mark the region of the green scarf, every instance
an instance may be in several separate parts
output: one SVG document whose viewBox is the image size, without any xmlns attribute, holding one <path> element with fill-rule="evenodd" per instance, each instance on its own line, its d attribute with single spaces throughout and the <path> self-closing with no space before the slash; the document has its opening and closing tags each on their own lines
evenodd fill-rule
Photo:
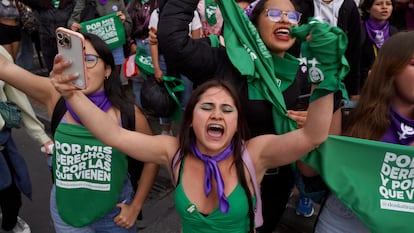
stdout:
<svg viewBox="0 0 414 233">
<path fill-rule="evenodd" d="M 326 23 L 322 23 L 314 18 L 310 18 L 308 23 L 300 26 L 292 27 L 291 32 L 291 36 L 303 41 L 301 49 L 302 56 L 307 60 L 310 81 L 318 84 L 309 100 L 312 101 L 330 93 L 340 90 L 344 98 L 348 98 L 345 86 L 342 81 L 347 73 L 349 72 L 349 65 L 344 55 L 348 42 L 347 35 L 338 27 L 333 27 Z M 306 37 L 311 33 L 311 41 L 306 41 Z"/>
<path fill-rule="evenodd" d="M 414 148 L 410 146 L 406 146 L 362 139 L 339 136 L 329 136 L 328 140 L 311 153 L 302 159 L 318 171 L 332 192 L 358 216 L 372 232 L 380 233 L 397 232 L 413 232 L 413 227 L 410 223 L 414 218 Z"/>
<path fill-rule="evenodd" d="M 273 55 L 274 68 L 275 70 L 276 77 L 279 77 L 281 80 L 281 91 L 283 92 L 288 88 L 289 88 L 294 81 L 298 70 L 299 64 L 299 59 L 287 53 L 286 52 L 284 57 L 276 56 L 278 55 Z"/>
</svg>

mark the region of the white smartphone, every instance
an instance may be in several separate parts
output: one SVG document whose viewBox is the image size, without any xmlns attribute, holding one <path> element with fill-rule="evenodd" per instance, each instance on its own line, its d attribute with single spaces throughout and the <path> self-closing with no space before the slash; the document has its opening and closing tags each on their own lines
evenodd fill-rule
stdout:
<svg viewBox="0 0 414 233">
<path fill-rule="evenodd" d="M 66 60 L 70 59 L 72 61 L 72 65 L 66 69 L 65 69 L 64 73 L 71 74 L 75 73 L 79 73 L 79 78 L 72 81 L 73 85 L 81 89 L 85 89 L 87 86 L 87 76 L 85 58 L 85 48 L 84 46 L 85 40 L 82 34 L 63 27 L 58 27 L 56 30 L 57 45 L 59 54 L 63 55 Z"/>
</svg>

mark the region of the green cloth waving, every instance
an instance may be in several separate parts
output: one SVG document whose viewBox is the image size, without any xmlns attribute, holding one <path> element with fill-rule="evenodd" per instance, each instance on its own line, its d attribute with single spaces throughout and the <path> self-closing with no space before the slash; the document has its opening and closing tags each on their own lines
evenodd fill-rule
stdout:
<svg viewBox="0 0 414 233">
<path fill-rule="evenodd" d="M 273 106 L 273 117 L 275 130 L 277 134 L 282 134 L 296 128 L 296 122 L 287 116 L 287 111 L 280 86 L 282 81 L 276 77 L 272 55 L 263 42 L 255 27 L 241 9 L 234 1 L 224 0 L 217 0 L 220 9 L 224 20 L 224 36 L 227 53 L 233 65 L 238 69 L 240 73 L 248 78 L 249 99 L 258 100 L 268 100 Z"/>
<path fill-rule="evenodd" d="M 340 136 L 329 136 L 328 140 L 322 144 L 310 154 L 301 159 L 316 169 L 334 194 L 360 218 L 371 231 L 377 233 L 402 232 L 406 233 L 413 232 L 413 227 L 410 223 L 414 218 L 414 147 L 399 145 L 363 139 Z"/>
<path fill-rule="evenodd" d="M 310 101 L 315 100 L 327 94 L 341 90 L 344 98 L 348 98 L 348 96 L 344 85 L 342 81 L 347 73 L 349 72 L 349 65 L 344 55 L 348 42 L 347 36 L 339 27 L 333 27 L 328 24 L 320 22 L 315 18 L 310 18 L 307 24 L 299 26 L 292 26 L 291 31 L 291 36 L 303 41 L 301 49 L 302 56 L 306 58 L 307 60 L 310 81 L 314 83 L 318 83 L 318 85 L 313 92 Z M 305 41 L 306 37 L 311 34 L 311 41 Z"/>
</svg>

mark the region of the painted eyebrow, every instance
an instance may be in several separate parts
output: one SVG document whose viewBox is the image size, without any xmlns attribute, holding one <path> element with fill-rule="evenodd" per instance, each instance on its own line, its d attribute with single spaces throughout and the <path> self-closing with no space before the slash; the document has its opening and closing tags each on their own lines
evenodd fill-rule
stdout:
<svg viewBox="0 0 414 233">
<path fill-rule="evenodd" d="M 228 107 L 235 108 L 235 106 L 230 104 L 224 103 L 225 104 L 221 104 L 220 107 Z M 203 102 L 205 103 L 200 103 L 200 106 L 205 105 L 216 105 L 214 103 L 210 102 Z"/>
</svg>

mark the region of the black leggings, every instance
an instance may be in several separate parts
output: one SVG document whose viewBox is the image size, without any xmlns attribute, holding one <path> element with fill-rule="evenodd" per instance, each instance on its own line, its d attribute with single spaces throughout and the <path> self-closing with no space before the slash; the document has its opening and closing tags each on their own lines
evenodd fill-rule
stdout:
<svg viewBox="0 0 414 233">
<path fill-rule="evenodd" d="M 262 211 L 264 221 L 262 227 L 257 228 L 258 233 L 270 233 L 274 231 L 276 227 L 279 223 L 283 215 L 290 196 L 292 190 L 294 186 L 294 174 L 291 165 L 287 165 L 274 169 L 269 169 L 263 179 L 261 183 Z"/>
<path fill-rule="evenodd" d="M 8 231 L 12 230 L 15 226 L 17 222 L 17 217 L 20 209 L 22 205 L 21 198 L 21 193 L 14 183 L 13 182 L 10 186 L 2 190 L 0 190 L 0 204 L 2 215 L 2 223 L 1 227 L 5 230 Z"/>
</svg>

